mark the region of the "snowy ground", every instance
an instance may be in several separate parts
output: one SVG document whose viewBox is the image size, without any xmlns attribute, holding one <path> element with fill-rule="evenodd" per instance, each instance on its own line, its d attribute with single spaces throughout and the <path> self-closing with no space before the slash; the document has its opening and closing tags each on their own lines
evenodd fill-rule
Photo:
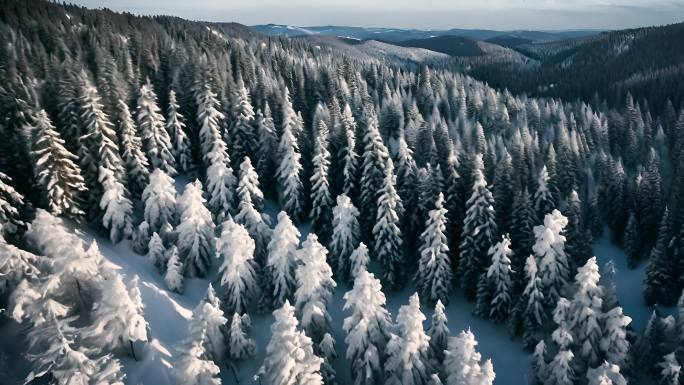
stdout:
<svg viewBox="0 0 684 385">
<path fill-rule="evenodd" d="M 150 343 L 137 351 L 139 362 L 127 357 L 123 361 L 127 375 L 126 383 L 132 385 L 174 385 L 169 373 L 181 341 L 187 336 L 187 322 L 192 314 L 192 310 L 202 298 L 210 282 L 217 284 L 216 261 L 213 272 L 208 279 L 186 279 L 185 293 L 181 295 L 166 290 L 162 277 L 146 257 L 134 254 L 128 241 L 113 245 L 107 238 L 97 235 L 88 228 L 79 235 L 88 243 L 95 239 L 105 257 L 115 265 L 127 283 L 137 274 L 140 278 L 140 288 L 145 307 L 145 317 L 149 324 Z M 511 340 L 505 326 L 483 320 L 473 315 L 474 304 L 466 301 L 461 291 L 452 294 L 451 302 L 446 308 L 451 334 L 470 328 L 479 342 L 478 348 L 484 358 L 491 358 L 497 375 L 496 384 L 517 385 L 531 385 L 531 356 L 524 352 L 520 340 Z M 618 288 L 618 295 L 626 314 L 632 317 L 635 330 L 641 332 L 651 311 L 643 302 L 641 288 L 645 268 L 644 264 L 633 270 L 627 268 L 626 256 L 620 249 L 611 243 L 607 234 L 596 242 L 594 250 L 601 264 L 613 259 L 618 270 L 615 278 Z M 270 337 L 270 326 L 273 320 L 272 315 L 254 315 L 251 335 L 257 342 L 258 347 L 257 356 L 237 368 L 237 378 L 240 384 L 260 383 L 255 376 L 264 357 L 265 347 Z M 343 295 L 350 288 L 346 284 L 340 284 L 335 291 L 333 302 L 329 310 L 333 319 L 332 326 L 339 357 L 334 364 L 340 384 L 350 383 L 350 368 L 344 357 L 346 349 L 342 327 L 343 320 L 348 314 L 342 311 Z M 406 303 L 413 290 L 410 286 L 405 290 L 387 295 L 388 309 L 394 318 L 400 306 Z M 223 384 L 236 384 L 234 375 L 228 367 L 221 367 Z M 267 202 L 266 212 L 273 217 L 278 208 Z M 302 240 L 309 233 L 309 226 L 301 226 Z M 429 321 L 433 309 L 424 308 L 424 312 Z M 178 187 L 182 190 L 183 181 Z"/>
</svg>

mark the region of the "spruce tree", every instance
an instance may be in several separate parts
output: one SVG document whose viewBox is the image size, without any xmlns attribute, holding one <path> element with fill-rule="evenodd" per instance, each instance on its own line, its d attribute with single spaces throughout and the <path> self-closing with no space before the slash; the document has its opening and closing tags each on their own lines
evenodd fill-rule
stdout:
<svg viewBox="0 0 684 385">
<path fill-rule="evenodd" d="M 488 316 L 492 318 L 495 322 L 502 322 L 507 318 L 513 301 L 512 296 L 512 275 L 511 262 L 512 250 L 510 249 L 511 241 L 507 234 L 505 235 L 500 242 L 490 248 L 488 253 L 491 258 L 491 264 L 485 274 L 487 285 L 487 290 L 490 292 L 491 302 L 486 304 L 478 304 L 478 306 L 488 310 Z"/>
<path fill-rule="evenodd" d="M 416 275 L 417 288 L 421 295 L 429 304 L 433 304 L 439 301 L 448 305 L 448 296 L 451 286 L 452 277 L 451 265 L 448 253 L 447 238 L 445 234 L 447 210 L 443 207 L 444 197 L 440 192 L 435 203 L 434 209 L 430 211 L 425 225 L 426 229 L 421 236 L 421 242 L 419 266 Z"/>
<path fill-rule="evenodd" d="M 433 315 L 427 333 L 430 338 L 428 356 L 431 361 L 432 367 L 438 369 L 442 367 L 444 356 L 444 352 L 447 348 L 447 340 L 449 335 L 448 322 L 442 302 L 438 300 L 435 306 Z"/>
<path fill-rule="evenodd" d="M 401 232 L 399 226 L 399 218 L 397 212 L 397 208 L 402 204 L 394 188 L 395 180 L 392 170 L 391 159 L 386 168 L 386 173 L 377 203 L 377 214 L 376 221 L 372 229 L 373 239 L 373 253 L 383 267 L 383 274 L 382 279 L 385 286 L 391 290 L 397 289 L 402 286 L 402 282 L 405 270 L 403 253 Z"/>
<path fill-rule="evenodd" d="M 217 246 L 217 254 L 223 258 L 223 262 L 219 269 L 221 276 L 220 283 L 224 290 L 223 304 L 227 314 L 244 313 L 254 305 L 259 295 L 259 289 L 257 277 L 257 265 L 254 259 L 255 244 L 244 226 L 237 224 L 229 219 L 223 223 L 220 237 Z"/>
<path fill-rule="evenodd" d="M 550 177 L 545 165 L 540 172 L 537 182 L 537 188 L 533 196 L 534 208 L 536 212 L 538 220 L 542 221 L 545 215 L 546 215 L 556 208 L 557 203 L 549 184 Z"/>
<path fill-rule="evenodd" d="M 227 357 L 230 362 L 237 363 L 252 358 L 256 352 L 256 345 L 254 340 L 248 337 L 251 322 L 248 314 L 241 315 L 238 313 L 234 313 L 226 334 Z"/>
<path fill-rule="evenodd" d="M 353 279 L 351 272 L 352 262 L 350 257 L 359 243 L 360 237 L 360 229 L 358 220 L 359 212 L 353 204 L 348 196 L 341 194 L 336 197 L 337 204 L 332 211 L 332 232 L 329 244 L 329 259 L 334 272 L 339 280 L 344 280 Z"/>
<path fill-rule="evenodd" d="M 143 141 L 143 147 L 153 169 L 159 168 L 171 176 L 176 175 L 175 160 L 172 151 L 172 147 L 170 138 L 165 126 L 165 121 L 157 104 L 157 96 L 148 78 L 148 83 L 141 87 L 137 104 L 137 122 Z"/>
<path fill-rule="evenodd" d="M 383 143 L 376 125 L 374 121 L 369 120 L 367 130 L 363 142 L 363 151 L 361 170 L 359 206 L 361 215 L 362 234 L 370 234 L 370 231 L 373 227 L 373 220 L 378 218 L 378 212 L 380 208 L 379 201 L 386 188 L 387 165 L 389 164 L 389 153 Z"/>
<path fill-rule="evenodd" d="M 197 179 L 195 182 L 187 184 L 183 193 L 178 202 L 180 215 L 180 219 L 178 229 L 178 244 L 179 254 L 184 266 L 186 274 L 191 277 L 205 277 L 213 259 L 215 238 L 214 233 L 214 227 L 209 210 L 204 205 L 205 201 L 202 195 L 202 185 Z"/>
<path fill-rule="evenodd" d="M 537 259 L 537 263 L 539 267 L 539 276 L 542 282 L 542 287 L 545 303 L 548 307 L 554 305 L 560 297 L 570 274 L 567 258 L 564 249 L 565 237 L 562 232 L 567 224 L 567 219 L 558 210 L 554 210 L 545 216 L 543 224 L 533 228 L 536 241 L 532 249 Z"/>
<path fill-rule="evenodd" d="M 313 165 L 313 173 L 310 179 L 311 185 L 311 202 L 312 208 L 310 214 L 313 230 L 320 236 L 322 241 L 327 241 L 331 235 L 332 219 L 332 208 L 333 202 L 330 191 L 329 175 L 330 161 L 330 154 L 327 148 L 328 144 L 325 135 L 327 128 L 324 122 L 320 121 L 317 128 L 318 134 L 315 140 L 314 153 L 312 161 Z"/>
<path fill-rule="evenodd" d="M 571 311 L 571 326 L 576 338 L 577 352 L 578 364 L 580 368 L 595 367 L 600 364 L 601 353 L 600 346 L 603 331 L 600 326 L 600 321 L 604 318 L 602 310 L 602 301 L 603 287 L 599 285 L 599 269 L 594 256 L 588 260 L 586 264 L 578 269 L 575 278 L 577 289 L 572 300 Z"/>
<path fill-rule="evenodd" d="M 670 222 L 668 209 L 666 208 L 661 221 L 660 227 L 658 231 L 658 238 L 654 248 L 652 249 L 644 281 L 644 297 L 649 306 L 658 303 L 668 306 L 675 304 L 677 297 L 677 270 L 676 261 L 673 261 L 670 250 L 673 236 Z"/>
<path fill-rule="evenodd" d="M 66 149 L 64 140 L 60 136 L 52 124 L 44 109 L 36 114 L 34 133 L 35 140 L 32 151 L 34 162 L 34 171 L 39 183 L 45 191 L 45 199 L 50 212 L 56 215 L 64 215 L 79 220 L 84 214 L 80 207 L 80 194 L 87 190 L 79 167 L 74 161 L 78 158 Z"/>
<path fill-rule="evenodd" d="M 156 169 L 150 174 L 149 183 L 142 192 L 142 199 L 145 203 L 144 216 L 145 221 L 149 226 L 149 231 L 160 233 L 166 223 L 174 227 L 177 223 L 177 211 L 176 192 L 174 180 L 161 169 Z"/>
<path fill-rule="evenodd" d="M 273 308 L 277 308 L 283 305 L 287 299 L 293 300 L 293 294 L 296 288 L 295 271 L 297 260 L 295 254 L 298 247 L 300 234 L 298 230 L 284 211 L 282 211 L 278 214 L 276 227 L 274 228 L 272 236 L 267 248 L 268 252 L 266 264 L 266 276 L 265 280 L 269 287 L 269 293 L 265 293 L 271 297 Z"/>
<path fill-rule="evenodd" d="M 24 205 L 24 197 L 13 188 L 11 178 L 0 171 L 0 230 L 5 234 L 13 234 L 26 225 L 24 223 L 21 219 L 20 211 Z"/>
<path fill-rule="evenodd" d="M 230 129 L 231 147 L 231 152 L 233 159 L 238 161 L 248 156 L 250 157 L 254 156 L 257 139 L 255 135 L 255 116 L 249 93 L 241 77 L 239 77 L 234 97 L 234 102 L 232 108 L 232 120 Z"/>
<path fill-rule="evenodd" d="M 190 139 L 186 131 L 186 125 L 184 116 L 180 112 L 180 107 L 177 101 L 176 92 L 170 89 L 168 99 L 168 105 L 166 119 L 166 129 L 171 140 L 172 150 L 176 163 L 176 168 L 179 173 L 186 173 L 191 171 L 193 167 L 193 162 Z"/>
<path fill-rule="evenodd" d="M 286 99 L 286 106 L 290 106 L 283 110 L 282 125 L 282 132 L 277 151 L 278 155 L 278 165 L 276 173 L 280 194 L 280 201 L 284 210 L 297 222 L 303 219 L 304 213 L 304 195 L 302 180 L 302 171 L 301 156 L 299 146 L 296 135 L 302 129 L 288 99 Z"/>
<path fill-rule="evenodd" d="M 163 242 L 161 238 L 158 233 L 154 232 L 151 237 L 149 242 L 148 249 L 148 258 L 152 263 L 160 272 L 164 272 L 168 263 L 166 259 L 166 250 Z"/>
<path fill-rule="evenodd" d="M 461 331 L 457 336 L 449 338 L 446 352 L 445 353 L 444 368 L 446 380 L 446 385 L 492 385 L 495 376 L 490 359 L 483 362 L 480 353 L 476 351 L 477 342 L 473 333 L 469 330 L 467 331 Z"/>
<path fill-rule="evenodd" d="M 102 212 L 102 223 L 105 228 L 109 229 L 109 236 L 111 241 L 116 243 L 125 238 L 129 238 L 133 230 L 132 225 L 133 205 L 128 197 L 128 193 L 121 181 L 117 179 L 112 170 L 104 167 L 100 165 L 98 180 L 103 189 L 103 194 L 100 201 L 100 208 Z"/>
<path fill-rule="evenodd" d="M 182 294 L 184 282 L 183 277 L 184 267 L 182 261 L 180 260 L 177 247 L 173 244 L 167 253 L 168 255 L 167 260 L 166 271 L 164 275 L 164 282 L 169 290 Z"/>
<path fill-rule="evenodd" d="M 257 172 L 259 176 L 260 185 L 264 188 L 264 193 L 270 197 L 276 197 L 276 185 L 275 181 L 276 167 L 275 156 L 277 152 L 278 140 L 276 131 L 269 105 L 266 103 L 263 113 L 257 110 L 256 121 L 259 140 L 257 148 L 257 159 L 255 163 Z"/>
<path fill-rule="evenodd" d="M 142 141 L 137 132 L 127 104 L 122 100 L 118 100 L 118 107 L 119 112 L 118 121 L 120 144 L 120 150 L 122 159 L 126 173 L 128 188 L 135 197 L 139 197 L 149 180 L 149 165 L 148 160 L 143 150 Z"/>
<path fill-rule="evenodd" d="M 240 201 L 246 201 L 248 196 L 257 211 L 262 211 L 264 203 L 263 204 L 264 196 L 260 188 L 259 178 L 253 166 L 249 157 L 245 157 L 239 167 L 239 178 L 236 190 L 237 196 Z"/>
</svg>

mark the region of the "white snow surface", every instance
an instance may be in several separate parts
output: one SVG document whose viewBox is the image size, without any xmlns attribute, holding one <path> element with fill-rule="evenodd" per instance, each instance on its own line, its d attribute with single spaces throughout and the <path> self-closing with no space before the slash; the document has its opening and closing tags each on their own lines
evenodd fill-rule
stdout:
<svg viewBox="0 0 684 385">
<path fill-rule="evenodd" d="M 145 306 L 144 314 L 149 326 L 149 342 L 144 347 L 136 348 L 138 362 L 129 357 L 121 359 L 126 375 L 126 385 L 175 385 L 170 373 L 182 342 L 187 336 L 187 324 L 192 315 L 192 309 L 202 300 L 210 282 L 219 289 L 217 268 L 221 261 L 215 260 L 208 279 L 186 279 L 184 294 L 179 294 L 167 291 L 162 276 L 147 257 L 138 255 L 132 251 L 129 240 L 113 245 L 108 238 L 97 235 L 90 227 L 76 233 L 88 243 L 95 239 L 105 257 L 115 265 L 127 285 L 135 275 L 139 275 L 141 295 Z M 471 329 L 478 342 L 477 348 L 484 359 L 491 358 L 496 374 L 495 384 L 516 385 L 527 385 L 532 383 L 531 354 L 524 352 L 519 339 L 511 340 L 505 325 L 498 325 L 473 315 L 475 303 L 466 301 L 461 291 L 457 290 L 451 294 L 451 301 L 445 309 L 451 336 L 455 336 L 462 330 Z M 644 262 L 636 269 L 627 269 L 627 258 L 621 249 L 610 243 L 608 233 L 596 242 L 594 249 L 602 267 L 605 262 L 614 259 L 618 270 L 615 277 L 618 288 L 618 295 L 626 315 L 632 317 L 635 330 L 641 332 L 652 310 L 644 305 L 641 289 L 645 268 Z M 332 334 L 336 342 L 338 357 L 333 363 L 340 384 L 351 383 L 349 363 L 344 359 L 346 347 L 342 325 L 347 312 L 342 311 L 344 293 L 351 288 L 346 283 L 338 283 L 329 310 L 332 320 Z M 241 384 L 258 384 L 257 374 L 265 353 L 265 347 L 270 339 L 270 327 L 273 320 L 272 315 L 253 315 L 250 336 L 255 339 L 257 346 L 256 357 L 241 364 L 237 369 L 237 376 Z M 400 306 L 405 305 L 414 290 L 413 284 L 409 284 L 400 292 L 386 293 L 388 309 L 394 321 Z M 222 384 L 235 384 L 235 379 L 230 369 L 224 365 L 220 367 Z M 273 218 L 271 223 L 275 223 L 275 217 L 279 209 L 273 202 L 266 201 L 264 211 Z M 433 310 L 421 303 L 421 309 L 426 316 L 425 329 L 429 324 Z M 310 225 L 300 225 L 301 239 L 304 240 L 310 231 Z M 178 178 L 176 185 L 180 189 L 189 181 L 184 178 Z"/>
</svg>

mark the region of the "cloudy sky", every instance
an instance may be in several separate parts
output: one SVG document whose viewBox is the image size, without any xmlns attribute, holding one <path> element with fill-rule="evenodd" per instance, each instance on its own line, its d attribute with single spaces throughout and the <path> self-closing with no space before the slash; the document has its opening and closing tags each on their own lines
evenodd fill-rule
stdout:
<svg viewBox="0 0 684 385">
<path fill-rule="evenodd" d="M 303 26 L 334 25 L 445 29 L 450 28 L 529 29 L 555 30 L 560 29 L 612 29 L 665 24 L 684 21 L 684 0 L 344 0 L 107 0 L 69 0 L 75 3 L 94 8 L 107 7 L 114 10 L 145 14 L 168 14 L 196 20 L 215 21 L 233 21 L 248 25 L 272 23 Z"/>
</svg>

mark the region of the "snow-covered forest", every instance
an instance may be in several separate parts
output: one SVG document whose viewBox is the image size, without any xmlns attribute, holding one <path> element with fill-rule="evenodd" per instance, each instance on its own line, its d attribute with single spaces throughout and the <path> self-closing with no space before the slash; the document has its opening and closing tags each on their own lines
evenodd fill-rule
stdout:
<svg viewBox="0 0 684 385">
<path fill-rule="evenodd" d="M 116 385 L 120 384 L 399 385 L 569 385 L 680 384 L 680 362 L 684 362 L 684 175 L 684 110 L 668 102 L 661 112 L 628 95 L 619 109 L 595 99 L 592 103 L 515 95 L 429 61 L 353 55 L 296 39 L 263 36 L 238 25 L 193 22 L 173 17 L 143 17 L 34 0 L 0 0 L 0 355 L 0 384 Z"/>
</svg>

